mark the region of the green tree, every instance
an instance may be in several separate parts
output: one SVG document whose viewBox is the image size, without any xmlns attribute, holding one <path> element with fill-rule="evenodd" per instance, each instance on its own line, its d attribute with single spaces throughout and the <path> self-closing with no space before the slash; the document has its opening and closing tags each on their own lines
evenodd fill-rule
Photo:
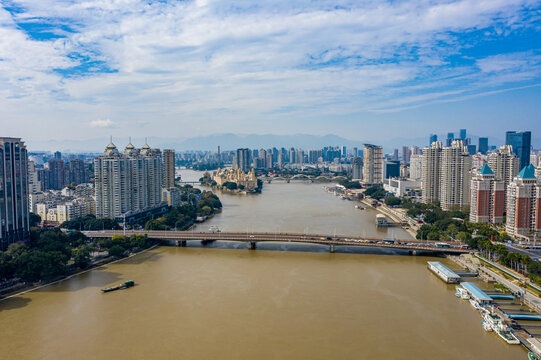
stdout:
<svg viewBox="0 0 541 360">
<path fill-rule="evenodd" d="M 390 197 L 386 197 L 384 201 L 386 205 L 391 206 L 400 206 L 402 202 L 402 200 L 401 199 L 397 197 L 392 196 Z"/>
<path fill-rule="evenodd" d="M 109 250 L 109 254 L 116 257 L 122 257 L 125 251 L 126 251 L 122 246 L 118 245 L 113 245 Z"/>
</svg>

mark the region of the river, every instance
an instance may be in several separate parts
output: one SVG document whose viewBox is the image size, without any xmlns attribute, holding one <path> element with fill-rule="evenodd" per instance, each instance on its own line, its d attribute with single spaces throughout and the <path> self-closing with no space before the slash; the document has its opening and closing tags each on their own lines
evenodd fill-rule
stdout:
<svg viewBox="0 0 541 360">
<path fill-rule="evenodd" d="M 527 356 L 521 347 L 507 345 L 494 334 L 483 331 L 479 314 L 468 303 L 454 296 L 454 287 L 444 283 L 426 269 L 427 257 L 400 255 L 328 253 L 324 247 L 310 247 L 311 252 L 257 251 L 234 249 L 160 247 L 41 289 L 0 301 L 0 359 L 379 359 L 519 359 Z M 354 203 L 331 195 L 315 184 L 277 184 L 265 184 L 262 195 L 243 195 L 220 194 L 225 210 L 200 227 L 219 226 L 222 230 L 287 231 L 336 234 L 388 236 L 407 239 L 410 235 L 399 229 L 375 230 L 373 210 L 355 210 Z M 102 295 L 98 289 L 134 278 L 137 287 Z"/>
</svg>

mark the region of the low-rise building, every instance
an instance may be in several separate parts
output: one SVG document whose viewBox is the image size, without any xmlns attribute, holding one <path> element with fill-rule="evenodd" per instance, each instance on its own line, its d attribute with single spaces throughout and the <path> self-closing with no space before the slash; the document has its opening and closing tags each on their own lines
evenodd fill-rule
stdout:
<svg viewBox="0 0 541 360">
<path fill-rule="evenodd" d="M 385 191 L 392 193 L 398 197 L 410 197 L 415 198 L 421 195 L 421 181 L 413 179 L 394 178 L 390 178 L 384 180 L 383 186 Z"/>
</svg>

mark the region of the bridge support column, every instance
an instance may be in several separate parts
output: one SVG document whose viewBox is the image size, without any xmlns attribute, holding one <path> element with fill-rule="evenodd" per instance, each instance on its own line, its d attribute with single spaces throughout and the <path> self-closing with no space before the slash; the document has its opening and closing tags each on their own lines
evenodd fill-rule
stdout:
<svg viewBox="0 0 541 360">
<path fill-rule="evenodd" d="M 255 250 L 256 248 L 256 242 L 254 241 L 250 241 L 249 244 L 249 250 Z"/>
<path fill-rule="evenodd" d="M 180 240 L 180 246 L 182 247 L 186 247 L 187 243 L 187 241 L 186 240 L 182 240 L 181 242 Z"/>
<path fill-rule="evenodd" d="M 330 245 L 329 247 L 329 251 L 330 253 L 334 253 L 335 251 L 334 245 Z"/>
<path fill-rule="evenodd" d="M 414 256 L 418 255 L 417 254 L 417 250 L 410 250 L 409 253 L 409 255 Z"/>
</svg>

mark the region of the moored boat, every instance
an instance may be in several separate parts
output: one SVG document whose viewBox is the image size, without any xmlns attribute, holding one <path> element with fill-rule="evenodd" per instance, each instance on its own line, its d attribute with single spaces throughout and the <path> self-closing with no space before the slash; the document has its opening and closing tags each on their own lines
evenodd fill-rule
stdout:
<svg viewBox="0 0 541 360">
<path fill-rule="evenodd" d="M 519 339 L 513 334 L 509 327 L 502 322 L 500 322 L 498 327 L 495 330 L 498 335 L 505 341 L 509 344 L 515 345 L 519 345 L 520 343 Z"/>
<path fill-rule="evenodd" d="M 461 286 L 456 286 L 455 288 L 457 292 L 457 294 L 459 294 L 462 299 L 469 300 L 470 298 L 470 297 L 467 291 Z"/>
<path fill-rule="evenodd" d="M 135 282 L 132 280 L 127 280 L 125 282 L 114 287 L 106 288 L 100 290 L 105 293 L 117 290 L 126 289 L 135 285 Z"/>
<path fill-rule="evenodd" d="M 470 303 L 474 308 L 479 310 L 480 308 L 480 307 L 479 303 L 475 300 L 471 298 L 469 300 Z"/>
</svg>

